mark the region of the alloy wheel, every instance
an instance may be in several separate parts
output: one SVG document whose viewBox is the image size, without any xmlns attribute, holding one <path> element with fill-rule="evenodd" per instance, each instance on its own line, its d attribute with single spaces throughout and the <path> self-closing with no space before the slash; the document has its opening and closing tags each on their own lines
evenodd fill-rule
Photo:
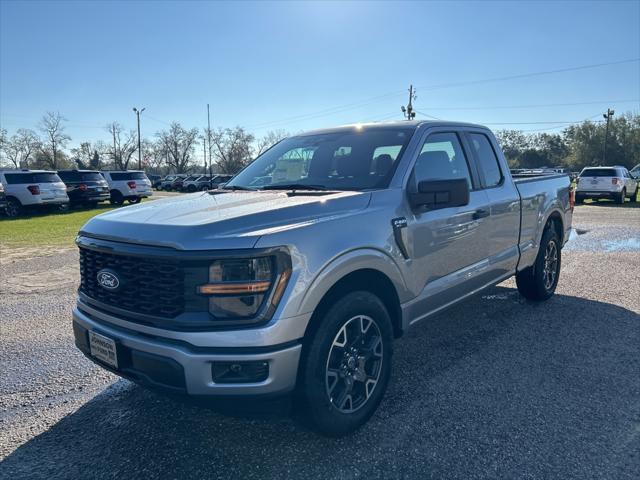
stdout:
<svg viewBox="0 0 640 480">
<path fill-rule="evenodd" d="M 554 286 L 558 271 L 558 251 L 556 241 L 552 241 L 547 244 L 545 251 L 543 274 L 543 281 L 545 290 L 550 291 Z"/>
<path fill-rule="evenodd" d="M 378 324 L 370 317 L 363 315 L 358 315 L 348 320 L 337 333 L 330 348 L 326 366 L 326 392 L 330 401 L 336 409 L 343 413 L 352 413 L 363 407 L 371 396 L 380 378 L 384 356 L 382 336 Z"/>
</svg>

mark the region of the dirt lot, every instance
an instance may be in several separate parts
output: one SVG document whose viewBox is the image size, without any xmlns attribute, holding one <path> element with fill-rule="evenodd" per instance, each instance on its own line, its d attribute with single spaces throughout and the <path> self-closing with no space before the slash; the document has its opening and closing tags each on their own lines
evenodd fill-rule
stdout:
<svg viewBox="0 0 640 480">
<path fill-rule="evenodd" d="M 319 437 L 290 420 L 284 407 L 265 413 L 242 411 L 234 416 L 178 402 L 144 390 L 99 369 L 77 352 L 73 345 L 70 316 L 77 278 L 75 249 L 3 251 L 1 268 L 0 425 L 0 478 L 298 478 L 580 478 L 640 479 L 640 208 L 599 205 L 577 207 L 574 218 L 575 236 L 563 252 L 563 269 L 556 297 L 541 305 L 529 304 L 518 296 L 513 281 L 507 281 L 415 328 L 395 345 L 394 378 L 380 409 L 367 425 L 351 437 L 335 440 Z"/>
</svg>

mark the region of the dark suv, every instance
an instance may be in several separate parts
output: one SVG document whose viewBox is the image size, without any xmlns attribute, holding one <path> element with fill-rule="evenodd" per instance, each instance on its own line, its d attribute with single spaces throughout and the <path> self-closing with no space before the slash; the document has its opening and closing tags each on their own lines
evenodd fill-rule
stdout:
<svg viewBox="0 0 640 480">
<path fill-rule="evenodd" d="M 110 194 L 108 185 L 103 176 L 98 171 L 88 170 L 62 170 L 57 173 L 67 187 L 67 193 L 71 205 L 76 205 L 83 204 L 92 206 L 96 206 L 98 202 L 110 200 Z"/>
</svg>

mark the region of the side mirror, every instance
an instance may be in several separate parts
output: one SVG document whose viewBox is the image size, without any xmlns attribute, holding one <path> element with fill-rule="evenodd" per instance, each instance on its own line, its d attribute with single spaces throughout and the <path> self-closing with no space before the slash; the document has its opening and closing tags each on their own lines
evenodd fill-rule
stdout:
<svg viewBox="0 0 640 480">
<path fill-rule="evenodd" d="M 463 178 L 458 179 L 444 180 L 428 180 L 418 182 L 417 191 L 409 193 L 409 200 L 412 208 L 425 207 L 431 210 L 468 205 L 469 201 L 470 192 L 467 180 Z"/>
</svg>

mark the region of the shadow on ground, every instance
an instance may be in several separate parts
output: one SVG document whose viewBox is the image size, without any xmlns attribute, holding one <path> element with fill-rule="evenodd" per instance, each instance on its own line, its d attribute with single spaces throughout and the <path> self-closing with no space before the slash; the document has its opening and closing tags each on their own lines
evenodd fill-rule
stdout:
<svg viewBox="0 0 640 480">
<path fill-rule="evenodd" d="M 511 288 L 497 287 L 419 326 L 395 344 L 394 379 L 378 412 L 364 428 L 347 438 L 337 440 L 322 438 L 292 422 L 285 411 L 251 412 L 235 409 L 232 416 L 169 399 L 121 380 L 35 438 L 18 448 L 0 464 L 0 478 L 21 478 L 299 478 L 385 478 L 408 477 L 433 478 L 640 478 L 640 320 L 638 314 L 618 306 L 559 294 L 544 304 L 528 304 Z"/>
</svg>

